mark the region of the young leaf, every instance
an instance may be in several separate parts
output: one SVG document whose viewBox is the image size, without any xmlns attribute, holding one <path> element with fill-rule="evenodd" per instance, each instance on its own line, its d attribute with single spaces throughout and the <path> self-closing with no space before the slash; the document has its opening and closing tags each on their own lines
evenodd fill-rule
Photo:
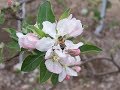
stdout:
<svg viewBox="0 0 120 90">
<path fill-rule="evenodd" d="M 9 33 L 11 38 L 17 41 L 18 39 L 18 37 L 16 35 L 16 30 L 12 28 L 5 28 L 6 32 L 8 32 Z"/>
<path fill-rule="evenodd" d="M 20 51 L 20 48 L 18 42 L 13 40 L 14 41 L 9 42 L 7 45 L 8 48 L 18 50 L 16 51 Z"/>
<path fill-rule="evenodd" d="M 58 75 L 57 74 L 53 74 L 51 78 L 51 81 L 53 85 L 56 85 L 58 82 Z"/>
<path fill-rule="evenodd" d="M 81 46 L 80 48 L 81 52 L 85 52 L 94 51 L 98 51 L 96 52 L 103 51 L 101 49 L 96 46 L 92 45 L 84 44 L 86 45 Z"/>
<path fill-rule="evenodd" d="M 32 32 L 30 29 L 28 29 L 29 24 L 24 20 L 22 24 L 22 32 L 25 34 Z"/>
<path fill-rule="evenodd" d="M 27 56 L 23 62 L 21 69 L 21 71 L 29 72 L 32 71 L 38 67 L 43 59 L 43 53 L 36 55 L 31 55 Z"/>
<path fill-rule="evenodd" d="M 68 9 L 60 16 L 60 20 L 66 18 L 70 15 L 70 9 Z"/>
<path fill-rule="evenodd" d="M 51 77 L 52 73 L 48 71 L 45 65 L 45 61 L 43 60 L 40 65 L 40 83 L 44 83 L 46 81 Z"/>
<path fill-rule="evenodd" d="M 46 1 L 41 5 L 40 6 L 38 13 L 37 20 L 38 26 L 41 30 L 43 26 L 42 25 L 43 22 L 46 21 L 50 21 L 51 23 L 55 22 L 55 17 L 51 8 L 51 4 L 50 1 Z"/>
<path fill-rule="evenodd" d="M 45 33 L 40 29 L 32 25 L 29 25 L 27 28 L 29 29 L 38 35 L 38 36 L 43 37 L 45 36 Z"/>
</svg>

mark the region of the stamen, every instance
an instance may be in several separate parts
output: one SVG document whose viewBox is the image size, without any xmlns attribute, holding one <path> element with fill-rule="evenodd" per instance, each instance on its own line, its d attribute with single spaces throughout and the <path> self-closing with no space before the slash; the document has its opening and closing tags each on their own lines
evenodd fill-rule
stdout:
<svg viewBox="0 0 120 90">
<path fill-rule="evenodd" d="M 58 61 L 60 59 L 59 56 L 55 55 L 54 54 L 52 58 L 54 62 L 55 61 Z"/>
</svg>

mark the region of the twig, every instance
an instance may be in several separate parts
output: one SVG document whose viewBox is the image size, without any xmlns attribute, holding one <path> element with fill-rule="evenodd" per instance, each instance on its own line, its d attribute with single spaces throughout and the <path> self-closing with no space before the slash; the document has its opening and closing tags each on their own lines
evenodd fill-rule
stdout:
<svg viewBox="0 0 120 90">
<path fill-rule="evenodd" d="M 20 12 L 18 13 L 20 18 L 24 19 L 26 14 L 26 9 L 25 10 L 26 2 L 25 1 L 30 1 L 30 0 L 19 0 L 19 2 L 23 2 L 23 3 L 21 3 L 21 7 L 20 7 L 20 10 L 19 10 Z M 18 31 L 21 31 L 22 30 L 22 21 L 21 20 L 18 20 Z M 20 55 L 19 55 L 19 62 L 21 62 L 23 60 L 24 51 L 22 53 L 20 53 Z M 24 1 L 24 2 L 23 1 Z"/>
<path fill-rule="evenodd" d="M 113 54 L 111 54 L 111 58 L 112 62 L 118 69 L 119 72 L 120 70 L 120 66 L 116 63 L 114 59 Z"/>
<path fill-rule="evenodd" d="M 108 72 L 100 73 L 94 73 L 94 76 L 104 76 L 108 75 L 115 74 L 120 72 L 119 70 L 115 71 Z"/>
<path fill-rule="evenodd" d="M 12 57 L 5 60 L 4 62 L 8 62 L 19 56 L 20 52 L 18 53 Z"/>
<path fill-rule="evenodd" d="M 82 60 L 84 61 L 79 65 L 82 66 L 90 62 L 92 62 L 96 60 L 107 60 L 111 61 L 111 58 L 99 57 L 95 57 L 97 58 L 91 58 L 86 60 Z"/>
<path fill-rule="evenodd" d="M 20 1 L 18 0 L 20 5 L 24 4 L 22 3 L 28 3 L 26 4 L 31 3 L 37 0 L 22 0 Z M 11 6 L 8 6 L 3 8 L 0 10 L 4 9 L 5 10 L 11 8 Z M 14 6 L 16 4 L 11 5 Z"/>
<path fill-rule="evenodd" d="M 120 66 L 116 63 L 112 54 L 111 53 L 111 58 L 99 57 L 100 58 L 96 57 L 98 58 L 93 58 L 85 60 L 84 59 L 80 66 L 83 66 L 88 63 L 96 60 L 107 60 L 113 63 L 115 67 L 117 67 L 118 70 L 116 71 L 107 72 L 99 73 L 93 72 L 93 75 L 96 76 L 101 76 L 108 75 L 116 73 L 119 73 L 120 71 Z"/>
</svg>

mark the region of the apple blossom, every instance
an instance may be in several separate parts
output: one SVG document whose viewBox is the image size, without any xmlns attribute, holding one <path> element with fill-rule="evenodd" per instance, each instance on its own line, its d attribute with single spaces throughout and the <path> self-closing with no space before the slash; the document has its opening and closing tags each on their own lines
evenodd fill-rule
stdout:
<svg viewBox="0 0 120 90">
<path fill-rule="evenodd" d="M 18 37 L 18 42 L 20 46 L 20 48 L 24 48 L 28 49 L 32 50 L 30 49 L 35 49 L 35 46 L 38 40 L 39 40 L 37 36 L 36 35 L 32 33 L 29 33 L 25 35 L 21 34 L 23 33 L 17 32 L 16 34 Z"/>
<path fill-rule="evenodd" d="M 45 62 L 46 68 L 51 72 L 58 74 L 62 72 L 62 66 L 60 62 L 60 60 L 61 60 L 66 57 L 65 53 L 62 52 L 59 45 L 57 46 L 55 46 L 47 51 L 45 57 L 46 61 Z"/>
<path fill-rule="evenodd" d="M 67 74 L 69 76 L 77 76 L 77 73 L 78 67 L 76 71 L 76 69 L 74 69 L 74 65 L 80 65 L 81 61 L 80 57 L 78 56 L 72 57 L 71 55 L 67 54 L 65 55 L 67 56 L 59 61 L 63 67 L 62 66 L 62 71 L 59 75 L 59 79 L 58 79 L 60 83 L 62 81 L 66 78 Z M 71 68 L 70 69 L 70 67 L 71 67 Z"/>
<path fill-rule="evenodd" d="M 74 17 L 73 19 L 71 14 L 68 18 L 63 19 L 59 21 L 57 22 L 59 23 L 52 23 L 48 21 L 45 21 L 41 24 L 43 24 L 43 29 L 42 29 L 44 33 L 48 34 L 50 36 L 49 38 L 47 37 L 43 37 L 43 39 L 38 41 L 38 43 L 36 45 L 36 49 L 40 51 L 46 51 L 54 45 L 56 44 L 60 44 L 61 41 L 59 40 L 60 36 L 65 42 L 65 40 L 67 36 L 70 37 L 75 37 L 79 35 L 83 32 L 82 24 L 81 24 L 80 20 L 76 20 Z M 42 49 L 46 47 L 49 46 L 47 49 Z M 49 43 L 48 41 L 49 39 Z M 42 44 L 42 48 L 41 46 Z"/>
<path fill-rule="evenodd" d="M 58 33 L 61 35 L 67 35 L 71 37 L 76 37 L 80 35 L 83 31 L 83 28 L 80 20 L 75 19 L 77 18 L 72 18 L 72 14 L 67 18 L 63 19 L 58 22 L 57 27 Z"/>
</svg>

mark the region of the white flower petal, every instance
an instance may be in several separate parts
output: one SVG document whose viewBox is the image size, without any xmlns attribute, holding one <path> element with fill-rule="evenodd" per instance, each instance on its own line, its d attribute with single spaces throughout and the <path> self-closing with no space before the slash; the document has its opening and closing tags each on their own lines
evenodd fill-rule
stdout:
<svg viewBox="0 0 120 90">
<path fill-rule="evenodd" d="M 79 35 L 83 32 L 83 28 L 80 20 L 76 20 L 76 18 L 72 18 L 72 15 L 71 15 L 67 18 L 63 19 L 58 22 L 57 26 L 58 34 L 62 35 L 63 36 L 67 34 L 68 35 L 71 37 L 75 37 Z"/>
<path fill-rule="evenodd" d="M 45 63 L 47 69 L 51 72 L 58 74 L 62 72 L 62 67 L 59 62 L 54 62 L 50 59 L 48 60 L 46 60 Z"/>
<path fill-rule="evenodd" d="M 69 32 L 69 36 L 73 37 L 77 37 L 79 35 L 83 32 L 83 28 L 80 20 L 77 20 L 74 18 L 70 20 L 69 23 L 70 27 L 68 27 Z"/>
<path fill-rule="evenodd" d="M 57 24 L 58 35 L 62 36 L 66 35 L 68 31 L 67 28 L 68 27 L 70 26 L 67 25 L 68 19 L 67 18 L 65 19 L 60 20 Z"/>
<path fill-rule="evenodd" d="M 19 32 L 16 33 L 16 34 L 18 38 L 22 38 L 24 36 L 23 33 Z"/>
<path fill-rule="evenodd" d="M 43 24 L 43 30 L 47 35 L 48 33 L 51 37 L 55 38 L 56 34 L 56 24 L 54 23 L 52 23 L 48 21 L 44 21 Z"/>
<path fill-rule="evenodd" d="M 36 45 L 36 49 L 40 51 L 46 51 L 52 47 L 54 45 L 55 41 L 52 39 L 48 37 L 46 38 L 47 37 L 43 37 L 43 38 L 38 41 L 37 41 Z"/>
<path fill-rule="evenodd" d="M 78 76 L 77 72 L 72 69 L 68 67 L 66 67 L 66 69 L 67 75 L 74 76 Z"/>
<path fill-rule="evenodd" d="M 77 43 L 79 44 L 74 44 L 74 48 L 78 48 L 82 46 L 84 44 L 81 42 Z"/>
<path fill-rule="evenodd" d="M 67 55 L 63 52 L 59 50 L 55 50 L 55 53 L 61 58 L 65 58 L 66 56 Z"/>
<path fill-rule="evenodd" d="M 61 50 L 59 43 L 58 45 L 53 46 L 53 49 L 60 50 Z"/>
<path fill-rule="evenodd" d="M 49 59 L 51 57 L 52 53 L 52 49 L 51 48 L 46 52 L 45 59 Z"/>
<path fill-rule="evenodd" d="M 72 49 L 73 46 L 73 42 L 69 40 L 67 40 L 66 39 L 65 44 L 68 49 Z"/>
<path fill-rule="evenodd" d="M 68 17 L 69 20 L 72 19 L 72 15 L 73 16 L 71 13 Z"/>
<path fill-rule="evenodd" d="M 61 61 L 62 64 L 64 65 L 71 66 L 76 65 L 80 65 L 81 63 L 81 61 L 80 56 L 73 57 L 70 55 L 68 55 L 67 58 L 66 58 L 62 60 Z"/>
<path fill-rule="evenodd" d="M 66 75 L 67 75 L 65 69 L 63 67 L 63 71 L 59 74 L 58 81 L 61 82 L 65 79 Z"/>
<path fill-rule="evenodd" d="M 65 41 L 66 49 L 77 49 L 81 46 L 84 44 L 81 42 L 77 43 L 79 44 L 74 44 L 72 41 L 68 40 Z"/>
</svg>

